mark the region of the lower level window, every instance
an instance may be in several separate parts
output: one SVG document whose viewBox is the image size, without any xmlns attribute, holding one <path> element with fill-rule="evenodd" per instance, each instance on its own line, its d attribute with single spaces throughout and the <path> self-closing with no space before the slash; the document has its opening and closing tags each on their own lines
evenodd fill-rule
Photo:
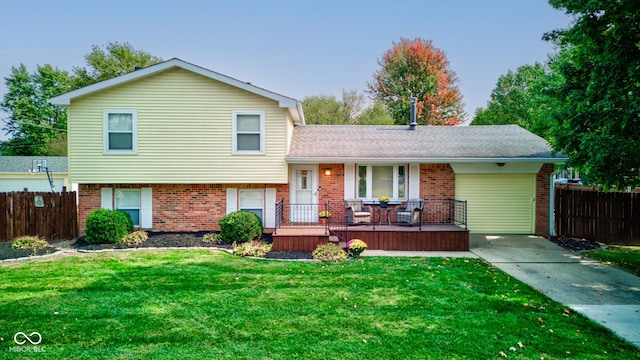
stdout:
<svg viewBox="0 0 640 360">
<path fill-rule="evenodd" d="M 140 195 L 140 189 L 115 189 L 115 209 L 123 211 L 129 214 L 132 220 L 135 227 L 140 227 L 140 210 L 141 206 Z"/>
<path fill-rule="evenodd" d="M 264 205 L 264 190 L 252 189 L 239 189 L 239 209 L 251 212 L 257 215 L 263 221 Z"/>
</svg>

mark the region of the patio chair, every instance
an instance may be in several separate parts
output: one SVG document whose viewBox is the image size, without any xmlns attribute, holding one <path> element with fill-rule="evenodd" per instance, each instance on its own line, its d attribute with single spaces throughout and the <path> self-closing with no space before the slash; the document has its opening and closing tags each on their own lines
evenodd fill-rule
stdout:
<svg viewBox="0 0 640 360">
<path fill-rule="evenodd" d="M 422 215 L 423 211 L 424 201 L 420 199 L 409 199 L 404 206 L 399 206 L 395 208 L 395 218 L 397 223 L 402 223 L 410 225 L 421 224 Z"/>
<path fill-rule="evenodd" d="M 351 199 L 347 200 L 344 200 L 346 216 L 348 224 L 353 224 L 364 223 L 369 224 L 371 223 L 373 210 L 370 206 L 364 205 L 362 199 Z"/>
</svg>

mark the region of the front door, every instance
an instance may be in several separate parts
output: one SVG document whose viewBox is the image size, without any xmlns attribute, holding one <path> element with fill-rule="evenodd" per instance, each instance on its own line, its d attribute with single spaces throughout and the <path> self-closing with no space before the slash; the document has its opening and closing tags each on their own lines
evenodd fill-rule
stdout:
<svg viewBox="0 0 640 360">
<path fill-rule="evenodd" d="M 292 187 L 290 203 L 291 208 L 290 217 L 292 222 L 300 222 L 313 223 L 318 222 L 318 210 L 317 167 L 311 166 L 294 166 L 292 169 L 292 176 L 291 183 Z"/>
</svg>

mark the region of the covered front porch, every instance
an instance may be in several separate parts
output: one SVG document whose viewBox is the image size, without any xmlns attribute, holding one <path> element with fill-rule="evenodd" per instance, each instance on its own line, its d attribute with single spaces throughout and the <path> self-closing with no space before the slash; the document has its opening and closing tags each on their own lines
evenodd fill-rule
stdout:
<svg viewBox="0 0 640 360">
<path fill-rule="evenodd" d="M 285 204 L 283 200 L 276 204 L 276 227 L 273 237 L 273 251 L 288 251 L 311 252 L 319 245 L 332 242 L 344 247 L 350 239 L 361 239 L 367 243 L 368 249 L 375 250 L 420 251 L 469 251 L 469 232 L 466 225 L 466 201 L 450 200 L 424 200 L 424 206 L 419 216 L 419 221 L 409 224 L 397 221 L 395 207 L 403 204 L 391 205 L 388 210 L 379 209 L 379 205 L 371 205 L 371 215 L 368 222 L 360 223 L 350 223 L 343 201 L 330 201 L 325 204 Z M 319 211 L 327 211 L 332 215 L 322 225 L 318 216 Z M 293 217 L 297 221 L 290 221 Z"/>
</svg>

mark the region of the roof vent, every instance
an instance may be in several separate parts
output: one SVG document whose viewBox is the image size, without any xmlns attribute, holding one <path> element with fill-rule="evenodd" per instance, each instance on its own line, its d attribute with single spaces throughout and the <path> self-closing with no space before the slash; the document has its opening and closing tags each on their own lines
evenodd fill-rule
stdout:
<svg viewBox="0 0 640 360">
<path fill-rule="evenodd" d="M 415 130 L 416 126 L 417 126 L 416 117 L 416 104 L 417 98 L 415 97 L 411 97 L 410 100 L 410 119 L 409 130 Z"/>
</svg>

